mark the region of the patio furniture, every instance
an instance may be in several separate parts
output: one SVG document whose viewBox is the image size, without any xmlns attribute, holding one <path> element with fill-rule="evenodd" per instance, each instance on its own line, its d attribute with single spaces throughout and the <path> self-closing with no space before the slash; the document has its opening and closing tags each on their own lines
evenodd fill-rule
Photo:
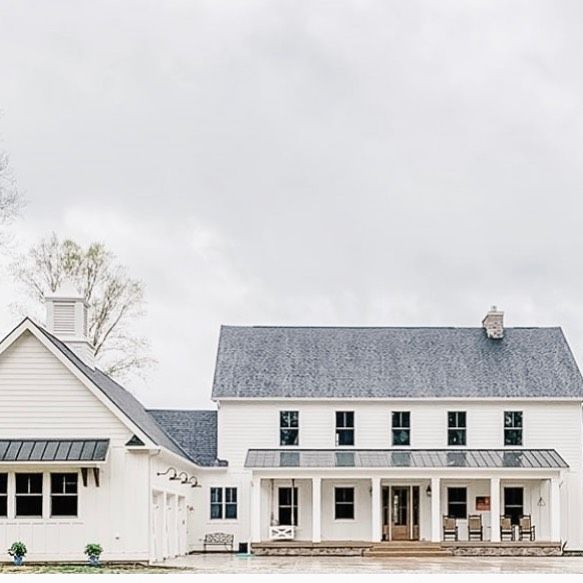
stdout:
<svg viewBox="0 0 583 583">
<path fill-rule="evenodd" d="M 204 552 L 207 552 L 207 546 L 223 546 L 226 551 L 228 550 L 232 552 L 233 550 L 234 535 L 220 532 L 213 533 L 209 533 L 205 534 L 203 544 L 203 548 Z"/>
<path fill-rule="evenodd" d="M 522 541 L 526 535 L 528 536 L 530 541 L 535 541 L 535 526 L 532 524 L 531 515 L 522 515 L 519 520 L 519 540 Z"/>
<path fill-rule="evenodd" d="M 473 538 L 482 541 L 483 539 L 483 534 L 482 515 L 468 515 L 468 539 L 470 542 Z"/>
<path fill-rule="evenodd" d="M 446 541 L 448 536 L 453 538 L 454 542 L 458 540 L 458 528 L 457 523 L 455 517 L 443 516 L 443 540 Z"/>
<path fill-rule="evenodd" d="M 501 516 L 500 521 L 500 540 L 504 542 L 504 537 L 507 537 L 509 541 L 514 541 L 515 539 L 514 535 L 514 531 L 512 523 L 510 516 Z"/>
</svg>

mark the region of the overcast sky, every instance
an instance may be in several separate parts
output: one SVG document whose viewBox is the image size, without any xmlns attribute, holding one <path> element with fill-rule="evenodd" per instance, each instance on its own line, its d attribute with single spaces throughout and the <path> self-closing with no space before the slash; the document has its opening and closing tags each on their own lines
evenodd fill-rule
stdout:
<svg viewBox="0 0 583 583">
<path fill-rule="evenodd" d="M 147 381 L 130 387 L 147 405 L 191 408 L 212 406 L 209 400 L 220 324 L 377 325 L 478 325 L 491 304 L 504 308 L 508 325 L 562 325 L 580 363 L 583 359 L 583 196 L 583 4 L 579 1 L 316 1 L 195 1 L 0 0 L 0 149 L 7 150 L 28 205 L 14 233 L 22 248 L 53 230 L 84 242 L 101 239 L 147 285 L 148 313 L 142 325 L 160 364 Z M 7 307 L 15 298 L 14 287 L 4 272 L 0 281 L 0 328 L 6 331 L 16 318 Z"/>
</svg>

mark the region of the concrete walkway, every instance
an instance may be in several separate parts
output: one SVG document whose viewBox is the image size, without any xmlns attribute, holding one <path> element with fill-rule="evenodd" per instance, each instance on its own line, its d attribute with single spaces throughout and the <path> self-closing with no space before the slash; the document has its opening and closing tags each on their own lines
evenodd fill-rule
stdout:
<svg viewBox="0 0 583 583">
<path fill-rule="evenodd" d="M 259 573 L 387 573 L 395 572 L 402 573 L 540 573 L 583 574 L 583 557 L 452 557 L 391 559 L 352 557 L 265 557 L 245 556 L 218 554 L 196 554 L 165 561 L 159 565 L 184 568 L 193 573 L 225 573 L 229 574 L 242 573 L 252 574 Z"/>
</svg>

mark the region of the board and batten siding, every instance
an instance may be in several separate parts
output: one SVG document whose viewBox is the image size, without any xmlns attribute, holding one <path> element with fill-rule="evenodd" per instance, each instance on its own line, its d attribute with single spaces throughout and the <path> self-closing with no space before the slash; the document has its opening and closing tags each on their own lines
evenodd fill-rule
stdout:
<svg viewBox="0 0 583 583">
<path fill-rule="evenodd" d="M 43 472 L 45 476 L 45 496 L 49 495 L 50 485 L 49 473 L 63 471 L 79 472 L 78 516 L 69 518 L 0 518 L 0 560 L 10 560 L 5 551 L 14 540 L 22 540 L 29 547 L 28 559 L 45 561 L 66 560 L 84 560 L 83 549 L 88 542 L 99 542 L 104 548 L 103 560 L 146 560 L 150 557 L 149 540 L 149 489 L 150 459 L 148 455 L 129 451 L 124 446 L 132 434 L 128 427 L 111 411 L 53 354 L 30 331 L 26 331 L 0 355 L 0 438 L 109 438 L 110 446 L 107 462 L 100 466 L 100 487 L 96 486 L 93 474 L 89 472 L 88 486 L 83 486 L 79 468 L 73 465 L 61 466 L 54 464 L 2 464 L 1 472 Z"/>
</svg>

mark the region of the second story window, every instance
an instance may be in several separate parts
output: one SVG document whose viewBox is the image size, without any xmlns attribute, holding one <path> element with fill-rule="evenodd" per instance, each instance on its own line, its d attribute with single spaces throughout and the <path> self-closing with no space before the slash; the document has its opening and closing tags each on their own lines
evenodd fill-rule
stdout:
<svg viewBox="0 0 583 583">
<path fill-rule="evenodd" d="M 297 446 L 299 443 L 299 411 L 280 411 L 280 446 Z"/>
<path fill-rule="evenodd" d="M 522 411 L 504 411 L 504 446 L 523 446 L 523 415 Z"/>
<path fill-rule="evenodd" d="M 410 412 L 406 412 L 392 411 L 392 446 L 410 446 L 410 435 L 411 431 L 410 424 Z"/>
<path fill-rule="evenodd" d="M 466 433 L 467 429 L 466 424 L 466 411 L 448 411 L 448 446 L 466 446 Z"/>
<path fill-rule="evenodd" d="M 336 411 L 336 446 L 353 446 L 355 442 L 354 435 L 354 411 Z"/>
</svg>

